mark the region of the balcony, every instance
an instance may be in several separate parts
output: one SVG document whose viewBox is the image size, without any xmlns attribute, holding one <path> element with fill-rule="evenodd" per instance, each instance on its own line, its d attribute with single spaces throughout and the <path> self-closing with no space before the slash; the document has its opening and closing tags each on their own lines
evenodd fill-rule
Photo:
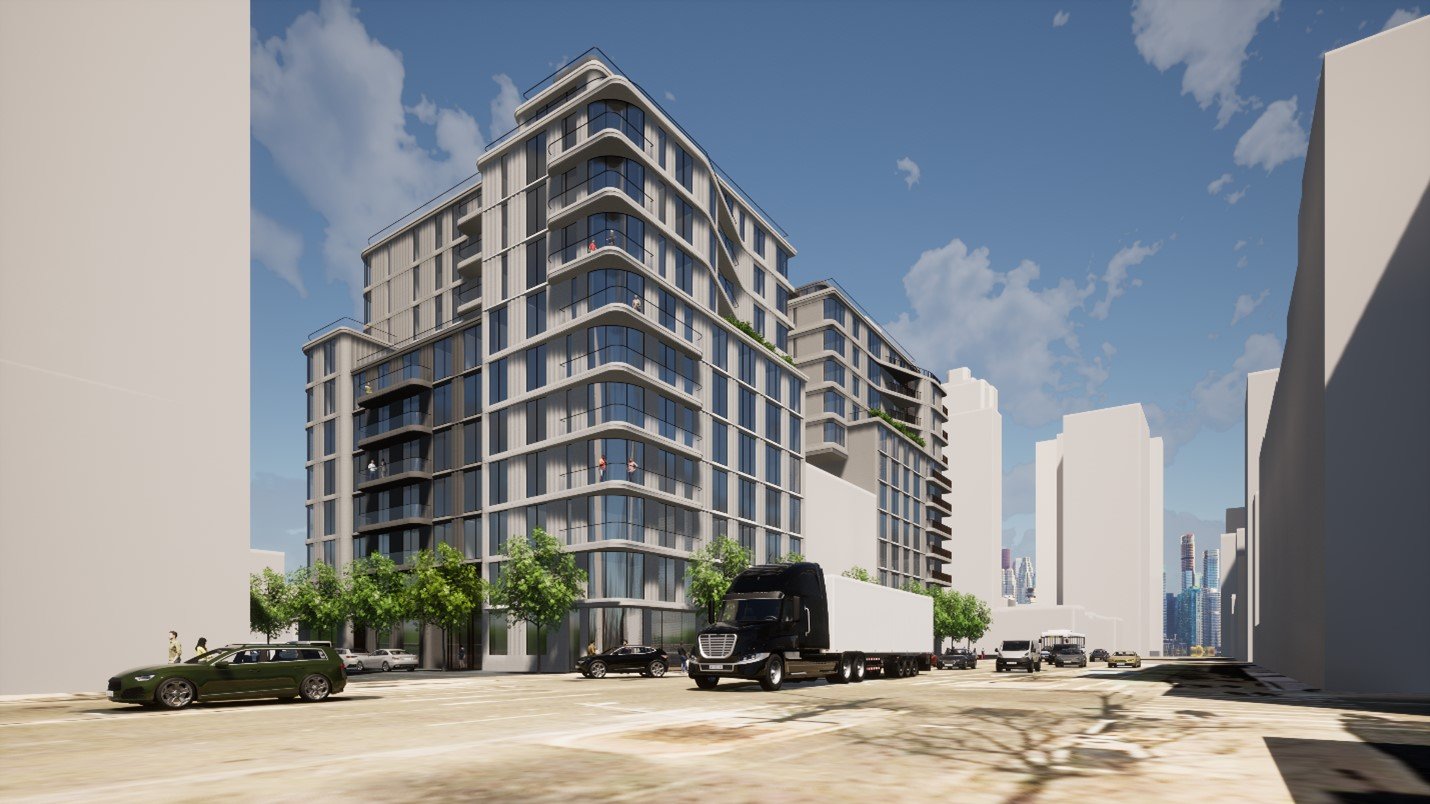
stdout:
<svg viewBox="0 0 1430 804">
<path fill-rule="evenodd" d="M 411 525 L 430 524 L 430 506 L 418 504 L 408 504 L 390 508 L 358 513 L 356 525 L 359 533 Z"/>
<path fill-rule="evenodd" d="M 935 544 L 930 547 L 929 552 L 931 556 L 947 561 L 951 561 L 952 557 L 951 553 L 947 548 L 940 544 Z"/>
<path fill-rule="evenodd" d="M 703 338 L 691 325 L 678 322 L 675 309 L 660 309 L 657 300 L 640 289 L 623 286 L 608 286 L 559 308 L 552 314 L 550 324 L 554 328 L 559 327 L 585 315 L 607 309 L 626 313 L 645 319 L 681 336 L 687 341 L 693 343 Z"/>
<path fill-rule="evenodd" d="M 367 491 L 403 482 L 421 480 L 430 480 L 432 476 L 430 463 L 426 458 L 403 458 L 390 463 L 382 462 L 360 467 L 356 472 L 357 482 L 356 488 L 360 491 Z"/>
<path fill-rule="evenodd" d="M 934 570 L 936 571 L 931 571 L 930 576 L 933 581 L 947 585 L 951 585 L 951 576 L 943 572 Z"/>
<path fill-rule="evenodd" d="M 481 232 L 481 194 L 479 190 L 475 195 L 458 205 L 456 212 L 458 231 L 466 235 L 470 238 L 480 238 Z"/>
<path fill-rule="evenodd" d="M 620 137 L 653 162 L 656 158 L 655 145 L 644 136 L 644 127 L 627 118 L 624 113 L 613 110 L 607 110 L 591 118 L 581 125 L 557 138 L 548 145 L 548 171 L 555 172 L 551 167 L 571 156 L 584 144 L 598 138 Z"/>
<path fill-rule="evenodd" d="M 468 236 L 467 242 L 456 248 L 456 269 L 459 275 L 470 275 L 480 266 L 482 253 L 482 241 L 479 233 Z"/>
<path fill-rule="evenodd" d="M 933 494 L 929 496 L 927 506 L 935 507 L 942 512 L 948 515 L 952 515 L 951 505 L 944 495 L 937 494 Z"/>
<path fill-rule="evenodd" d="M 641 488 L 693 501 L 699 497 L 700 486 L 696 483 L 673 477 L 635 464 L 615 462 L 604 466 L 599 465 L 576 469 L 561 475 L 562 490 L 575 490 L 608 483 L 622 483 L 635 485 Z"/>
<path fill-rule="evenodd" d="M 654 256 L 639 243 L 619 229 L 606 228 L 591 233 L 584 242 L 578 242 L 552 252 L 548 257 L 548 279 L 554 281 L 559 273 L 589 261 L 593 263 L 601 262 L 603 257 L 616 254 L 621 258 L 619 268 L 627 261 L 631 262 L 653 274 L 657 269 Z M 592 267 L 607 267 L 602 265 Z"/>
<path fill-rule="evenodd" d="M 634 347 L 619 343 L 600 347 L 590 352 L 578 354 L 563 362 L 564 378 L 568 379 L 609 367 L 625 367 L 654 379 L 673 389 L 698 399 L 702 388 L 695 378 L 681 373 L 674 366 L 670 366 Z M 694 364 L 694 368 L 698 372 L 698 364 Z"/>
<path fill-rule="evenodd" d="M 698 539 L 696 535 L 674 532 L 635 522 L 615 521 L 566 528 L 562 533 L 564 543 L 569 546 L 598 543 L 613 540 L 619 540 L 693 552 L 696 548 Z"/>
<path fill-rule="evenodd" d="M 376 444 L 407 436 L 421 434 L 430 435 L 432 429 L 426 414 L 420 411 L 412 411 L 395 416 L 389 416 L 359 427 L 356 434 L 358 439 L 356 446 L 361 450 Z"/>
<path fill-rule="evenodd" d="M 464 284 L 459 287 L 455 294 L 458 313 L 463 313 L 478 306 L 482 299 L 482 289 L 479 275 L 475 284 L 470 285 Z"/>
<path fill-rule="evenodd" d="M 946 538 L 952 538 L 951 530 L 944 520 L 940 519 L 934 519 L 929 521 L 927 528 L 935 533 L 940 534 Z"/>
<path fill-rule="evenodd" d="M 370 372 L 363 380 L 355 395 L 358 407 L 374 407 L 384 400 L 398 395 L 405 391 L 428 389 L 432 388 L 432 372 L 430 368 L 419 364 L 413 364 L 381 371 L 375 375 Z"/>
<path fill-rule="evenodd" d="M 697 451 L 700 449 L 701 437 L 692 430 L 646 413 L 642 409 L 622 403 L 612 403 L 568 416 L 563 419 L 565 434 L 572 434 L 607 425 L 623 425 L 657 435 L 672 442 Z"/>
<path fill-rule="evenodd" d="M 652 216 L 657 214 L 655 199 L 645 193 L 641 185 L 619 171 L 607 169 L 596 173 L 584 181 L 551 197 L 548 202 L 548 224 L 553 230 L 560 227 L 554 223 L 566 213 L 573 211 L 584 202 L 601 194 L 619 199 Z"/>
<path fill-rule="evenodd" d="M 947 492 L 951 492 L 952 488 L 951 483 L 941 471 L 934 471 L 927 476 L 926 480 L 935 487 L 940 488 Z"/>
</svg>

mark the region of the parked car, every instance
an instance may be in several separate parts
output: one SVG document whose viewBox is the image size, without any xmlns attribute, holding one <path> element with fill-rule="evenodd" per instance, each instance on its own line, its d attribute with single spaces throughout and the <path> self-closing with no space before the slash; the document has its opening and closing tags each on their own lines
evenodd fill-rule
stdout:
<svg viewBox="0 0 1430 804">
<path fill-rule="evenodd" d="M 347 648 L 334 648 L 335 651 L 343 661 L 345 669 L 349 672 L 360 672 L 364 670 L 361 659 L 364 654 L 357 653 Z"/>
<path fill-rule="evenodd" d="M 937 657 L 937 669 L 976 669 L 978 657 L 970 651 L 959 649 L 955 649 Z"/>
<path fill-rule="evenodd" d="M 1142 663 L 1140 655 L 1132 651 L 1116 651 L 1110 655 L 1107 661 L 1107 667 L 1127 666 L 1130 667 L 1140 668 Z"/>
<path fill-rule="evenodd" d="M 1041 662 L 1047 663 L 1051 663 L 1053 659 L 1052 650 L 1044 648 L 1039 650 L 1038 654 Z"/>
<path fill-rule="evenodd" d="M 1089 656 L 1089 659 L 1093 661 L 1107 661 L 1109 657 L 1109 653 L 1104 649 L 1098 648 L 1100 649 L 1094 649 Z"/>
<path fill-rule="evenodd" d="M 378 649 L 366 654 L 361 654 L 357 657 L 365 670 L 379 670 L 383 671 L 400 670 L 415 671 L 418 667 L 419 661 L 416 655 L 401 649 Z"/>
<path fill-rule="evenodd" d="M 647 677 L 663 677 L 669 666 L 669 658 L 665 652 L 654 647 L 637 645 L 620 647 L 595 655 L 582 656 L 577 662 L 577 670 L 586 678 L 602 678 L 611 673 L 625 673 L 638 672 Z"/>
<path fill-rule="evenodd" d="M 320 701 L 344 689 L 347 677 L 342 661 L 332 647 L 325 644 L 289 644 L 284 645 L 252 644 L 231 645 L 212 650 L 182 663 L 159 665 L 129 670 L 110 678 L 107 685 L 110 701 L 182 709 L 196 702 L 264 698 L 290 699 L 300 697 L 306 701 Z"/>
<path fill-rule="evenodd" d="M 1064 645 L 1056 649 L 1053 654 L 1053 660 L 1056 667 L 1071 666 L 1087 667 L 1088 659 L 1081 647 L 1073 645 Z"/>
<path fill-rule="evenodd" d="M 1034 646 L 1033 641 L 1017 640 L 1005 640 L 1001 645 L 995 659 L 995 670 L 1000 673 L 1010 668 L 1019 667 L 1026 669 L 1030 673 L 1041 670 L 1041 662 L 1040 653 Z"/>
</svg>

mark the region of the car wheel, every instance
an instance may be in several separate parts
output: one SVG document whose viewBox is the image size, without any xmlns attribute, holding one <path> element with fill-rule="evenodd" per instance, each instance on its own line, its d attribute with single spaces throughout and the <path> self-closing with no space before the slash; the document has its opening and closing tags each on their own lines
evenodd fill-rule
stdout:
<svg viewBox="0 0 1430 804">
<path fill-rule="evenodd" d="M 384 672 L 389 672 L 391 669 L 390 663 L 384 660 L 381 664 L 381 670 Z"/>
<path fill-rule="evenodd" d="M 604 661 L 597 660 L 592 662 L 589 667 L 589 673 L 591 678 L 602 678 L 606 676 L 607 671 L 607 667 Z"/>
<path fill-rule="evenodd" d="M 650 676 L 658 678 L 664 676 L 667 670 L 667 667 L 665 663 L 659 660 L 653 660 L 648 667 L 648 672 Z"/>
<path fill-rule="evenodd" d="M 414 665 L 407 668 L 406 668 L 408 672 L 415 672 L 418 666 Z"/>
<path fill-rule="evenodd" d="M 320 674 L 313 674 L 305 677 L 300 686 L 300 695 L 304 701 L 311 702 L 321 701 L 328 697 L 331 691 L 331 685 L 327 678 Z"/>
<path fill-rule="evenodd" d="M 862 654 L 856 654 L 852 657 L 851 664 L 851 680 L 855 683 L 860 683 L 865 679 L 866 673 L 866 669 L 865 660 Z"/>
<path fill-rule="evenodd" d="M 766 691 L 775 691 L 779 690 L 784 680 L 784 661 L 782 656 L 776 654 L 771 656 L 759 678 L 760 687 Z"/>
<path fill-rule="evenodd" d="M 704 690 L 714 689 L 719 682 L 719 678 L 715 676 L 707 676 L 702 675 L 698 676 L 694 676 L 693 679 L 698 688 Z"/>
<path fill-rule="evenodd" d="M 188 706 L 195 700 L 195 688 L 191 683 L 183 679 L 173 678 L 163 682 L 156 692 L 156 701 L 165 708 L 178 710 Z"/>
</svg>

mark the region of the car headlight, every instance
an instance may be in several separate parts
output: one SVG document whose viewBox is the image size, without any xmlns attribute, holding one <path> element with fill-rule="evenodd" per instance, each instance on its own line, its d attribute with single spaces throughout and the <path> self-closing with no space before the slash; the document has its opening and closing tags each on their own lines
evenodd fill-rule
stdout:
<svg viewBox="0 0 1430 804">
<path fill-rule="evenodd" d="M 134 677 L 136 681 L 142 682 L 146 682 L 152 680 L 156 675 L 151 673 L 149 674 L 137 675 Z"/>
</svg>

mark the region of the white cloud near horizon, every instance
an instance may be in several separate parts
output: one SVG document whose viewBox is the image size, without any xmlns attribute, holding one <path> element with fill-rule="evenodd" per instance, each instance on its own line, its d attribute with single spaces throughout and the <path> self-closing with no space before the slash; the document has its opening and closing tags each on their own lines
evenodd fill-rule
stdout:
<svg viewBox="0 0 1430 804">
<path fill-rule="evenodd" d="M 1288 99 L 1276 101 L 1268 105 L 1261 115 L 1237 142 L 1233 156 L 1235 164 L 1246 167 L 1260 166 L 1269 173 L 1278 165 L 1304 156 L 1308 145 L 1308 133 L 1301 126 L 1297 112 L 1298 98 L 1294 96 Z"/>
<path fill-rule="evenodd" d="M 1113 300 L 1125 294 L 1125 287 L 1131 268 L 1140 264 L 1148 257 L 1154 255 L 1160 250 L 1162 243 L 1158 241 L 1150 246 L 1143 246 L 1139 240 L 1132 245 L 1120 249 L 1109 262 L 1102 278 L 1106 291 L 1104 298 L 1095 304 L 1089 315 L 1094 319 L 1105 320 L 1109 313 Z"/>
<path fill-rule="evenodd" d="M 372 233 L 475 171 L 475 161 L 485 144 L 478 123 L 462 109 L 441 107 L 423 96 L 410 110 L 403 104 L 405 73 L 400 54 L 371 37 L 348 0 L 323 0 L 317 10 L 300 14 L 282 35 L 261 42 L 253 38 L 251 50 L 251 129 L 253 138 L 267 149 L 281 173 L 325 221 L 323 252 L 326 277 L 347 283 L 357 310 L 362 294 L 361 251 Z M 409 126 L 410 121 L 430 127 L 437 149 L 424 149 Z"/>
<path fill-rule="evenodd" d="M 1397 8 L 1386 21 L 1381 30 L 1383 31 L 1388 30 L 1418 19 L 1421 15 L 1419 5 L 1408 10 Z"/>
<path fill-rule="evenodd" d="M 1280 0 L 1200 0 L 1196 2 L 1180 2 L 1176 0 L 1134 0 L 1131 11 L 1134 42 L 1143 59 L 1163 73 L 1180 64 L 1185 64 L 1181 94 L 1191 94 L 1203 110 L 1217 103 L 1217 129 L 1224 127 L 1233 115 L 1251 102 L 1237 93 L 1248 48 L 1261 22 L 1280 8 Z"/>
<path fill-rule="evenodd" d="M 1246 375 L 1251 372 L 1280 367 L 1282 344 L 1273 333 L 1256 333 L 1248 337 L 1241 352 L 1226 372 L 1208 371 L 1174 408 L 1165 409 L 1153 403 L 1143 404 L 1153 435 L 1164 437 L 1165 463 L 1171 464 L 1179 448 L 1189 442 L 1204 428 L 1219 432 L 1224 432 L 1243 423 Z"/>
<path fill-rule="evenodd" d="M 885 327 L 926 365 L 969 366 L 999 389 L 1005 412 L 1021 426 L 1039 426 L 1068 411 L 1087 409 L 1097 398 L 1097 391 L 1108 376 L 1106 349 L 1089 358 L 1081 353 L 1073 315 L 1097 287 L 1092 277 L 1082 288 L 1066 277 L 1051 285 L 1039 283 L 1040 266 L 1026 259 L 1005 272 L 992 267 L 987 247 L 971 249 L 956 237 L 945 245 L 924 252 L 903 278 L 910 309 Z"/>
<path fill-rule="evenodd" d="M 491 139 L 494 140 L 516 127 L 515 113 L 522 101 L 521 94 L 510 77 L 503 73 L 492 76 L 492 80 L 498 84 L 499 89 L 498 94 L 490 103 L 491 122 L 490 127 Z"/>
<path fill-rule="evenodd" d="M 1218 178 L 1209 183 L 1207 187 L 1207 192 L 1214 196 L 1219 195 L 1226 186 L 1232 183 L 1234 177 L 1229 173 L 1224 173 Z"/>
<path fill-rule="evenodd" d="M 1227 194 L 1223 199 L 1230 205 L 1236 205 L 1246 194 L 1249 189 L 1249 185 L 1237 191 Z"/>
<path fill-rule="evenodd" d="M 1070 19 L 1070 12 L 1060 10 L 1056 12 L 1052 22 L 1053 28 L 1062 27 L 1068 23 Z"/>
<path fill-rule="evenodd" d="M 903 178 L 907 186 L 910 191 L 914 185 L 918 183 L 921 177 L 921 170 L 919 165 L 910 158 L 906 156 L 896 161 L 896 170 L 905 174 Z"/>
<path fill-rule="evenodd" d="M 277 276 L 290 284 L 297 292 L 300 298 L 307 298 L 308 294 L 302 278 L 299 263 L 303 249 L 303 239 L 300 234 L 285 227 L 256 210 L 251 209 L 251 226 L 250 237 L 251 259 L 258 262 Z"/>
<path fill-rule="evenodd" d="M 1229 326 L 1233 326 L 1253 313 L 1265 300 L 1270 293 L 1270 289 L 1265 289 L 1258 296 L 1254 297 L 1249 294 L 1240 294 L 1234 303 L 1234 311 Z"/>
</svg>

